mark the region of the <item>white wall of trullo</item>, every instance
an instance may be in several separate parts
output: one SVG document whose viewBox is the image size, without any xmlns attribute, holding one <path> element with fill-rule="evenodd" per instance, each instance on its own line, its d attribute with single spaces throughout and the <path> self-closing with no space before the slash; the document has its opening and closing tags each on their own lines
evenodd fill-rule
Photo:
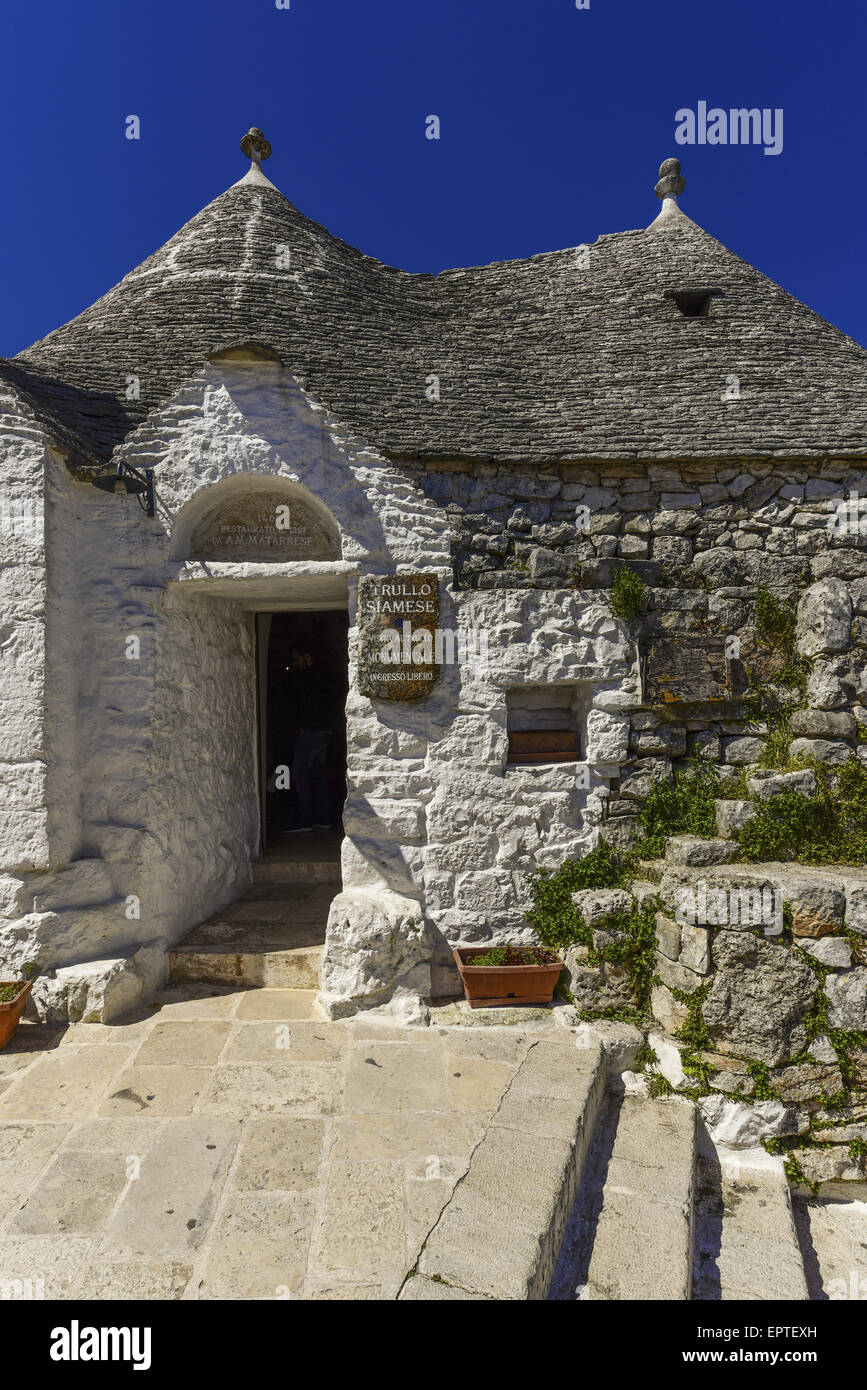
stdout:
<svg viewBox="0 0 867 1390">
<path fill-rule="evenodd" d="M 233 480 L 280 479 L 326 506 L 341 536 L 341 563 L 297 570 L 346 583 L 350 618 L 350 692 L 347 708 L 349 790 L 343 858 L 344 891 L 331 914 L 323 996 L 333 1013 L 386 1002 L 393 993 L 427 993 L 450 974 L 450 945 L 523 930 L 523 872 L 590 846 L 608 776 L 626 756 L 629 723 L 620 710 L 635 699 L 634 653 L 602 599 L 580 594 L 452 592 L 449 517 L 396 466 L 339 430 L 275 363 L 214 360 L 124 444 L 118 457 L 157 469 L 158 517 L 148 521 L 134 498 L 107 495 L 71 479 L 34 436 L 8 438 L 12 475 L 29 497 L 47 474 L 47 602 L 45 542 L 4 570 L 3 775 L 16 796 L 2 822 L 3 885 L 0 952 L 5 969 L 37 958 L 43 975 L 34 993 L 46 1016 L 115 1011 L 156 986 L 165 967 L 165 947 L 247 888 L 258 840 L 252 613 L 296 597 L 296 569 L 183 563 L 183 540 L 194 518 Z M 369 701 L 356 687 L 356 577 L 397 570 L 436 570 L 442 582 L 440 625 L 486 631 L 489 666 L 482 671 L 447 665 L 433 694 L 419 705 Z M 576 787 L 574 767 L 506 769 L 506 690 L 514 685 L 580 683 L 588 703 L 586 754 L 595 766 L 590 791 Z"/>
</svg>

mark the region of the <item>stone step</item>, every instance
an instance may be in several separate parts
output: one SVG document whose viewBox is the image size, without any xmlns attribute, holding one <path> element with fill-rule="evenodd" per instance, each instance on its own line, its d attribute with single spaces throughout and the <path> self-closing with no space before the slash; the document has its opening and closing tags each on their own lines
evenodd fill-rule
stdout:
<svg viewBox="0 0 867 1390">
<path fill-rule="evenodd" d="M 242 987 L 260 987 L 319 990 L 323 945 L 300 946 L 282 949 L 264 933 L 254 932 L 230 946 L 227 942 L 191 943 L 189 939 L 169 953 L 169 973 L 172 980 L 197 981 L 235 985 Z"/>
<path fill-rule="evenodd" d="M 34 912 L 60 911 L 103 906 L 115 899 L 115 893 L 105 860 L 92 857 L 77 860 L 53 873 L 35 877 L 31 881 Z"/>
<path fill-rule="evenodd" d="M 253 883 L 299 883 L 312 882 L 341 884 L 341 849 L 343 838 L 342 831 L 314 831 L 295 835 L 284 834 L 277 837 L 276 842 L 270 843 L 264 856 L 253 863 Z"/>
<path fill-rule="evenodd" d="M 701 1301 L 735 1300 L 776 1301 L 806 1301 L 809 1297 L 804 1266 L 796 1230 L 790 1193 L 781 1158 L 752 1152 L 748 1164 L 734 1154 L 726 1158 L 701 1153 L 697 1162 L 697 1205 L 693 1300 Z"/>
<path fill-rule="evenodd" d="M 535 1042 L 502 1098 L 482 1141 L 476 1147 L 467 1173 L 457 1186 L 426 1242 L 413 1278 L 408 1279 L 399 1297 L 415 1301 L 437 1299 L 537 1300 L 546 1298 L 605 1089 L 607 1063 L 599 1041 L 579 1048 L 574 1035 L 564 1029 L 562 1034 Z"/>
<path fill-rule="evenodd" d="M 209 919 L 209 926 L 224 924 L 230 927 L 285 924 L 288 929 L 293 929 L 296 925 L 326 923 L 331 903 L 339 889 L 339 885 L 307 881 L 288 883 L 259 883 L 226 909 Z"/>
<path fill-rule="evenodd" d="M 318 989 L 329 906 L 339 887 L 331 882 L 256 883 L 247 894 L 196 928 L 169 952 L 170 975 L 173 979 L 287 988 Z"/>
<path fill-rule="evenodd" d="M 340 863 L 332 859 L 313 859 L 309 860 L 275 859 L 266 858 L 254 861 L 252 866 L 254 883 L 263 884 L 307 883 L 329 883 L 335 885 L 335 892 L 339 891 L 341 883 L 341 872 Z"/>
<path fill-rule="evenodd" d="M 813 1300 L 862 1301 L 867 1297 L 867 1271 L 864 1266 L 867 1247 L 867 1183 L 859 1184 L 848 1183 L 848 1191 L 829 1197 L 821 1188 L 818 1194 L 793 1193 L 793 1209 L 802 1252 L 809 1295 Z"/>
<path fill-rule="evenodd" d="M 692 1284 L 694 1183 L 695 1109 L 691 1103 L 674 1099 L 654 1100 L 628 1094 L 623 1101 L 605 1181 L 586 1284 L 578 1297 L 594 1301 L 690 1300 Z"/>
<path fill-rule="evenodd" d="M 666 842 L 665 853 L 665 862 L 670 865 L 681 865 L 695 867 L 715 866 L 730 861 L 738 852 L 737 847 L 732 841 L 724 838 L 706 839 L 696 836 L 682 835 L 669 837 Z"/>
</svg>

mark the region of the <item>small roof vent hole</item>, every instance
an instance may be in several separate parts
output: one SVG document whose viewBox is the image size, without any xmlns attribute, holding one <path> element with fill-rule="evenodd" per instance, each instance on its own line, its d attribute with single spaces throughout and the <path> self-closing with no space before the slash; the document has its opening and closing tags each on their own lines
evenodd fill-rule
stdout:
<svg viewBox="0 0 867 1390">
<path fill-rule="evenodd" d="M 670 290 L 665 292 L 665 297 L 674 299 L 677 306 L 683 316 L 689 318 L 708 318 L 711 300 L 716 297 L 723 297 L 723 291 L 715 288 L 701 288 L 699 289 L 688 289 Z"/>
</svg>

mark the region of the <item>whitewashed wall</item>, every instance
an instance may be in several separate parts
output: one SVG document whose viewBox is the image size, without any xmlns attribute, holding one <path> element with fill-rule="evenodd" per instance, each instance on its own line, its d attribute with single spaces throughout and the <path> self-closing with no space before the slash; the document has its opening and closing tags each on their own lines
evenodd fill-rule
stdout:
<svg viewBox="0 0 867 1390">
<path fill-rule="evenodd" d="M 105 1016 L 160 981 L 166 946 L 246 888 L 259 833 L 255 778 L 252 611 L 296 598 L 298 574 L 314 585 L 338 578 L 348 587 L 351 691 L 347 709 L 349 784 L 343 864 L 344 890 L 331 911 L 322 1002 L 334 1014 L 399 1000 L 417 1014 L 419 998 L 451 979 L 450 945 L 513 934 L 523 928 L 523 873 L 537 862 L 553 863 L 590 846 L 608 779 L 626 755 L 629 725 L 619 710 L 635 698 L 634 653 L 604 602 L 590 594 L 452 593 L 449 516 L 395 465 L 341 431 L 275 363 L 216 358 L 122 447 L 120 458 L 157 469 L 158 517 L 147 521 L 134 498 L 107 495 L 54 469 L 49 494 L 47 698 L 43 694 L 44 569 L 35 564 L 32 585 L 9 576 L 8 612 L 24 659 L 2 695 L 21 709 L 15 756 L 34 763 L 25 794 L 52 806 L 24 832 L 24 817 L 3 820 L 3 851 L 9 868 L 55 869 L 52 877 L 19 875 L 17 891 L 6 900 L 0 946 L 9 965 L 38 956 L 45 978 L 36 994 L 46 1015 L 81 1010 L 83 962 L 89 1008 Z M 369 701 L 355 689 L 356 577 L 395 569 L 436 571 L 442 582 L 441 624 L 486 631 L 490 666 L 481 671 L 446 667 L 434 694 L 417 705 Z M 324 504 L 340 532 L 342 561 L 293 567 L 186 562 L 190 528 L 223 490 L 277 479 Z M 506 690 L 525 683 L 580 683 L 592 701 L 584 742 L 594 769 L 590 791 L 577 788 L 574 767 L 506 769 Z M 40 481 L 39 443 L 14 439 L 11 448 L 29 461 L 26 489 Z M 42 789 L 44 708 L 51 712 L 49 798 Z"/>
</svg>

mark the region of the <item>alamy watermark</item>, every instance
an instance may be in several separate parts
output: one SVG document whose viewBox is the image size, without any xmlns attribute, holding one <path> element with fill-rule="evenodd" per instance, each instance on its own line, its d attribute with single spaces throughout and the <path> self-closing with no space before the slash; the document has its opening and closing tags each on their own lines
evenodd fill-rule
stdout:
<svg viewBox="0 0 867 1390">
<path fill-rule="evenodd" d="M 404 621 L 401 626 L 383 629 L 380 635 L 379 660 L 386 665 L 460 665 L 482 670 L 487 669 L 489 648 L 487 629 L 429 629 L 421 627 L 414 629 L 409 621 Z"/>
<path fill-rule="evenodd" d="M 0 1278 L 0 1301 L 41 1301 L 45 1299 L 45 1286 L 43 1277 L 29 1278 Z"/>
<path fill-rule="evenodd" d="M 695 111 L 689 108 L 679 108 L 675 114 L 675 141 L 682 145 L 763 145 L 765 155 L 779 155 L 783 148 L 783 108 L 708 108 L 707 101 L 699 101 Z"/>
<path fill-rule="evenodd" d="M 679 925 L 762 927 L 764 936 L 777 936 L 783 932 L 783 907 L 781 891 L 768 886 L 756 887 L 734 886 L 728 889 L 699 880 L 695 885 L 677 890 L 674 916 Z"/>
<path fill-rule="evenodd" d="M 859 498 L 858 491 L 851 491 L 845 499 L 837 501 L 829 499 L 825 506 L 833 513 L 827 523 L 826 529 L 829 536 L 842 536 L 867 537 L 867 498 Z"/>
<path fill-rule="evenodd" d="M 39 541 L 44 534 L 45 516 L 44 509 L 41 503 L 36 503 L 26 500 L 16 500 L 2 499 L 0 503 L 0 534 L 7 537 L 15 536 L 30 541 Z"/>
</svg>

